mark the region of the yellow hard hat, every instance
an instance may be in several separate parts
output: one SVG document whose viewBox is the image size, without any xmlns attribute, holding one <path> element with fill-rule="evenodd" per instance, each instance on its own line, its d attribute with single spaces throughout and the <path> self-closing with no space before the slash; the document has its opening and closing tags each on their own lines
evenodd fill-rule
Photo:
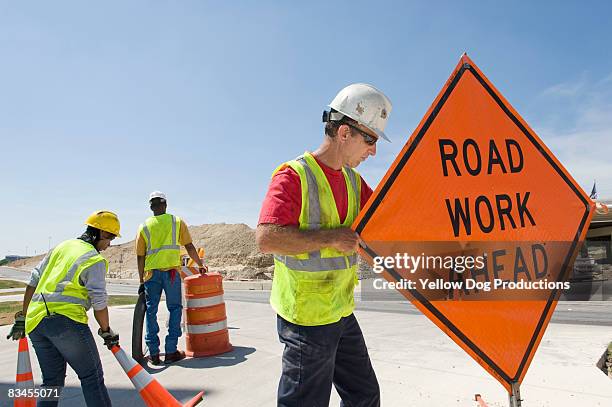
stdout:
<svg viewBox="0 0 612 407">
<path fill-rule="evenodd" d="M 116 214 L 112 212 L 104 210 L 100 210 L 93 213 L 86 219 L 85 224 L 92 227 L 111 233 L 117 236 L 117 237 L 121 237 L 119 233 L 120 231 L 120 223 L 118 218 Z"/>
</svg>

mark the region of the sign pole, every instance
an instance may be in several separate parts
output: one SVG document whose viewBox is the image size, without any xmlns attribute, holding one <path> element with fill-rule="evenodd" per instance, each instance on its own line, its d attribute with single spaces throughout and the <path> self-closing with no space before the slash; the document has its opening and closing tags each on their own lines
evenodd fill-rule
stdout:
<svg viewBox="0 0 612 407">
<path fill-rule="evenodd" d="M 509 399 L 510 407 L 521 407 L 520 388 L 520 383 L 516 382 L 515 381 L 512 385 L 511 389 L 512 391 L 509 395 Z"/>
</svg>

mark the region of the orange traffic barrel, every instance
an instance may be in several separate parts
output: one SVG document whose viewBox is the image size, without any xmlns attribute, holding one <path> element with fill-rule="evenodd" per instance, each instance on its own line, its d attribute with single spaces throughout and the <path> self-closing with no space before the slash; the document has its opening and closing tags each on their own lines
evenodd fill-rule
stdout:
<svg viewBox="0 0 612 407">
<path fill-rule="evenodd" d="M 198 357 L 215 355 L 231 351 L 232 347 L 229 341 L 225 303 L 223 298 L 222 277 L 219 273 L 207 273 L 202 275 L 198 274 L 190 276 L 184 279 L 186 303 L 185 314 L 186 324 L 186 355 L 192 357 Z"/>
</svg>

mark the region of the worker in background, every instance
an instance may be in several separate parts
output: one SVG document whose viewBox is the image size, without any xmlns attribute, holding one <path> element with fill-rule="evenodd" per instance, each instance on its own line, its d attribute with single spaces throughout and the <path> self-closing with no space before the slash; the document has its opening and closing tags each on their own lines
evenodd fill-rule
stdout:
<svg viewBox="0 0 612 407">
<path fill-rule="evenodd" d="M 24 295 L 23 310 L 16 314 L 15 323 L 9 335 L 16 341 L 28 334 L 37 356 L 42 373 L 43 387 L 64 386 L 67 363 L 77 373 L 87 406 L 112 406 L 104 381 L 102 366 L 93 336 L 88 326 L 87 310 L 92 306 L 94 315 L 100 327 L 98 331 L 108 349 L 119 343 L 119 336 L 110 329 L 105 278 L 108 268 L 108 261 L 99 254 L 108 247 L 114 238 L 120 236 L 120 224 L 116 214 L 102 210 L 94 213 L 86 219 L 87 228 L 79 238 L 64 241 L 48 253 L 39 265 L 33 269 Z M 59 399 L 38 401 L 38 406 L 57 406 Z"/>
<path fill-rule="evenodd" d="M 165 339 L 165 353 L 164 364 L 170 364 L 185 358 L 185 353 L 177 349 L 178 339 L 182 334 L 181 328 L 182 308 L 181 280 L 177 269 L 181 266 L 180 245 L 184 246 L 188 254 L 199 267 L 201 273 L 207 271 L 194 246 L 186 222 L 177 216 L 166 213 L 167 205 L 166 196 L 162 192 L 157 191 L 150 193 L 149 202 L 153 215 L 147 219 L 139 228 L 136 243 L 137 263 L 140 281 L 139 293 L 144 289 L 146 300 L 146 330 L 145 341 L 150 353 L 151 364 L 157 365 L 161 364 L 160 354 L 159 327 L 157 320 L 157 313 L 162 291 L 166 297 L 166 305 L 170 315 L 169 319 L 168 334 Z"/>
<path fill-rule="evenodd" d="M 278 406 L 328 406 L 332 382 L 346 406 L 377 406 L 381 403 L 379 387 L 359 324 L 353 314 L 354 304 L 353 292 L 357 281 L 357 259 L 358 235 L 349 228 L 373 192 L 354 168 L 370 156 L 376 155 L 376 143 L 381 138 L 388 139 L 383 132 L 392 106 L 389 99 L 372 85 L 352 84 L 341 90 L 323 114 L 325 137 L 319 148 L 281 165 L 275 170 L 261 210 L 256 236 L 260 251 L 274 254 L 274 275 L 270 302 L 277 315 L 277 328 L 280 341 L 285 345 L 282 361 L 282 371 L 277 394 Z"/>
</svg>

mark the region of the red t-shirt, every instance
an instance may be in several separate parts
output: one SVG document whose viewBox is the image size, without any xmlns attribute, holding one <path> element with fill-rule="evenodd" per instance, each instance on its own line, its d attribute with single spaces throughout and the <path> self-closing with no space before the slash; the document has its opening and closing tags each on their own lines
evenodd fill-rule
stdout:
<svg viewBox="0 0 612 407">
<path fill-rule="evenodd" d="M 259 220 L 258 224 L 275 224 L 281 226 L 298 226 L 301 207 L 301 185 L 299 175 L 291 168 L 287 166 L 276 173 L 272 179 L 261 209 Z M 334 170 L 315 158 L 325 175 L 330 185 L 337 207 L 341 223 L 345 220 L 348 209 L 348 195 L 344 176 L 341 170 Z M 360 208 L 364 206 L 372 194 L 372 190 L 362 178 L 361 185 Z"/>
</svg>

